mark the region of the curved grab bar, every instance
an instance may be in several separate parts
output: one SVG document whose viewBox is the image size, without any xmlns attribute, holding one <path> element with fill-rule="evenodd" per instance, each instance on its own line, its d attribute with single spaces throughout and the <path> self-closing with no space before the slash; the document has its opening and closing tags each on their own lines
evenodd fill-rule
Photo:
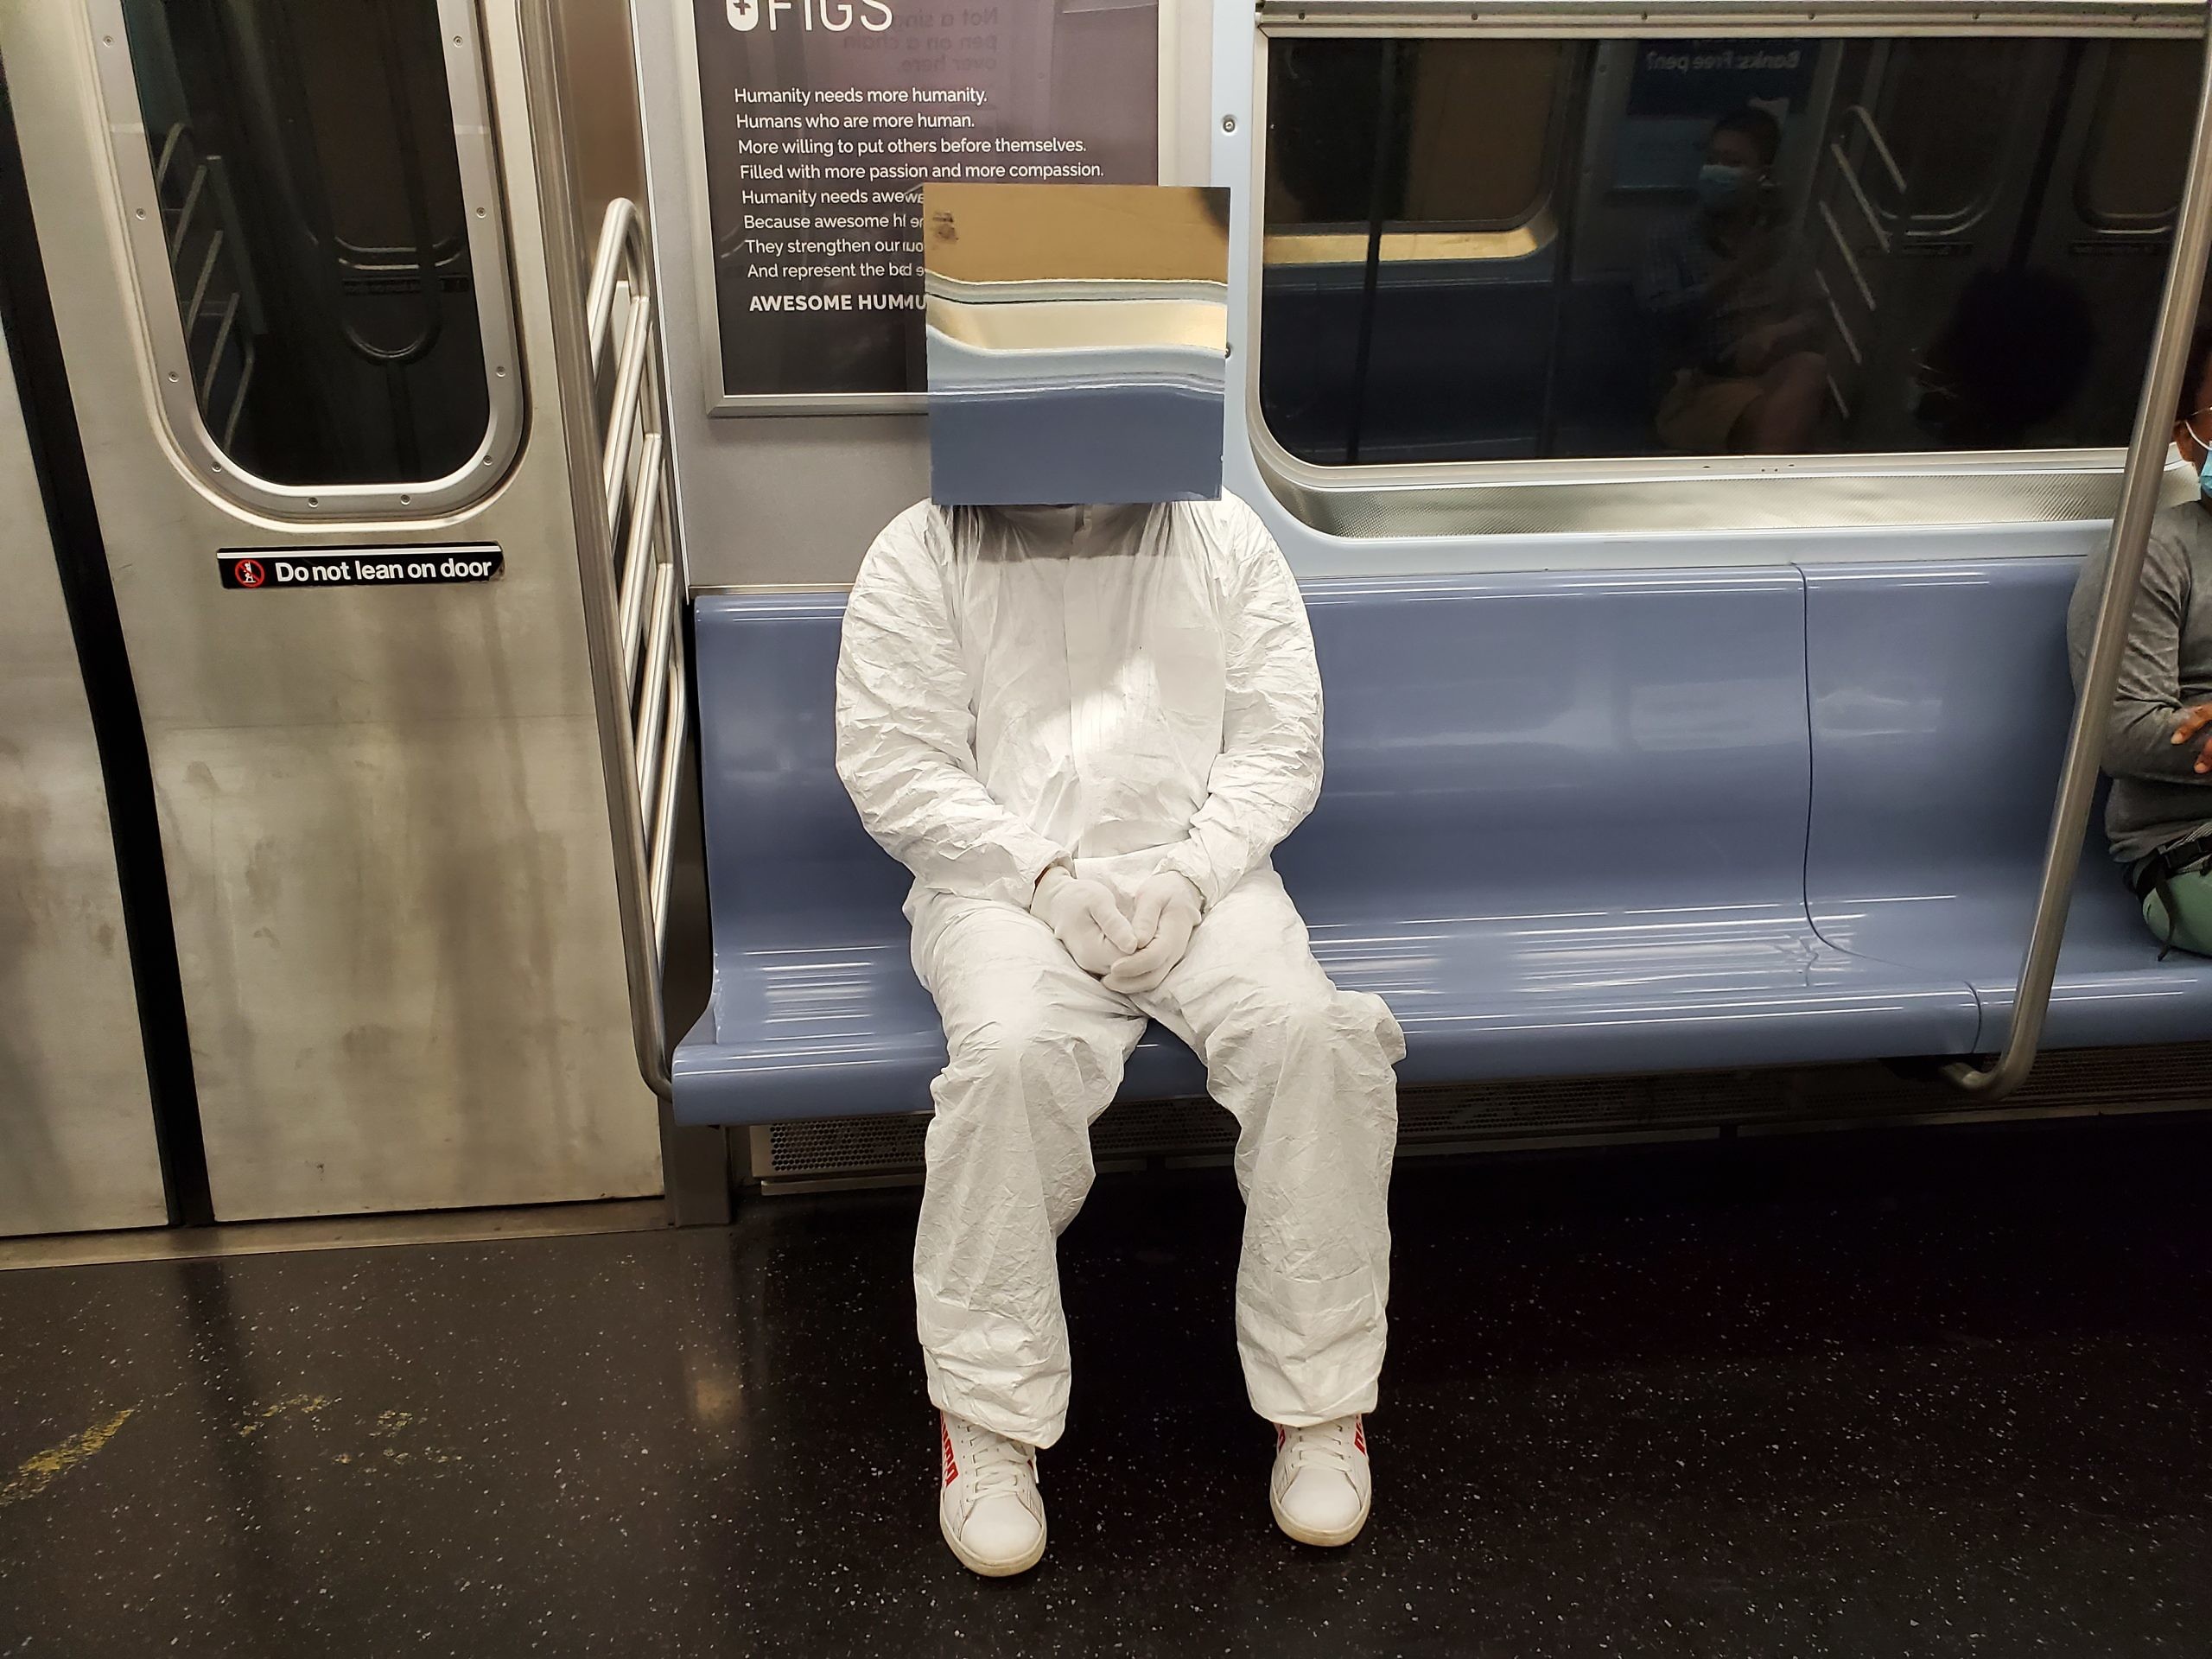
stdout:
<svg viewBox="0 0 2212 1659">
<path fill-rule="evenodd" d="M 2080 852 L 2096 786 L 2114 692 L 2164 468 L 2190 340 L 2212 240 L 2212 29 L 2207 29 L 2207 54 L 2182 206 L 2111 540 L 2109 564 L 2091 649 L 2079 689 L 2054 809 L 2036 911 L 2005 1048 L 1986 1068 L 1956 1061 L 1942 1068 L 1947 1080 L 1982 1099 L 2000 1099 L 2024 1083 L 2034 1064 L 2052 991 Z"/>
<path fill-rule="evenodd" d="M 649 899 L 657 945 L 664 954 L 672 872 L 677 800 L 683 749 L 680 737 L 664 744 L 661 774 L 658 781 L 652 854 L 649 874 Z M 688 721 L 687 693 L 680 661 L 670 661 L 667 690 L 669 730 L 681 734 Z"/>
<path fill-rule="evenodd" d="M 633 200 L 616 197 L 606 208 L 585 298 L 588 353 L 595 371 L 607 338 L 618 280 L 626 273 L 632 279 L 632 303 L 650 303 L 650 296 L 643 288 L 642 221 Z"/>
<path fill-rule="evenodd" d="M 625 942 L 641 1074 L 664 1099 L 671 1093 L 661 993 L 668 899 L 673 861 L 674 797 L 681 775 L 688 718 L 682 626 L 684 582 L 669 505 L 667 447 L 647 249 L 642 217 L 632 200 L 617 198 L 607 207 L 583 301 L 586 360 L 591 383 L 607 397 L 598 474 L 600 517 L 592 556 L 612 588 L 601 644 L 609 673 L 602 718 L 613 753 L 628 765 L 620 829 L 625 845 L 617 863 L 625 885 Z M 620 346 L 609 353 L 617 295 L 627 291 Z"/>
</svg>

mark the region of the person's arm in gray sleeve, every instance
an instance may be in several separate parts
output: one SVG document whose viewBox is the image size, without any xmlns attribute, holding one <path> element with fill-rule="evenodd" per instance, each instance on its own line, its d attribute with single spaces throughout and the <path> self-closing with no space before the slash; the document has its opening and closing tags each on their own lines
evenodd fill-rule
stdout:
<svg viewBox="0 0 2212 1659">
<path fill-rule="evenodd" d="M 2189 567 L 2186 549 L 2155 526 L 2145 553 L 2106 731 L 2102 769 L 2112 777 L 2171 783 L 2207 781 L 2194 772 L 2197 747 L 2171 741 L 2183 709 L 2178 664 L 2188 601 Z M 2101 553 L 2086 569 L 2075 593 L 2069 613 L 2069 658 L 2077 687 L 2084 674 L 2108 565 Z"/>
<path fill-rule="evenodd" d="M 976 776 L 967 689 L 941 571 L 927 544 L 926 514 L 910 513 L 893 522 L 869 549 L 846 608 L 836 676 L 836 761 L 838 772 L 869 834 L 926 886 L 961 895 L 1030 906 L 1039 876 L 1064 851 L 994 798 Z"/>
<path fill-rule="evenodd" d="M 1285 560 L 1258 517 L 1240 505 L 1229 530 L 1236 589 L 1225 596 L 1226 696 L 1223 752 L 1210 771 L 1208 797 L 1193 817 L 1188 839 L 1169 851 L 1159 867 L 1188 877 L 1209 907 L 1236 887 L 1308 815 L 1319 796 L 1322 773 L 1322 693 L 1304 601 Z"/>
</svg>

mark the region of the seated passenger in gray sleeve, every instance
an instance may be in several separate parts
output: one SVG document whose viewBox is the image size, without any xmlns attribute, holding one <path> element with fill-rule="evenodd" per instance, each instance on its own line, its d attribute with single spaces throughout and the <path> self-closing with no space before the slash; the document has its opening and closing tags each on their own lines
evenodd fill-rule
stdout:
<svg viewBox="0 0 2212 1659">
<path fill-rule="evenodd" d="M 2197 329 L 2176 417 L 2174 442 L 2201 478 L 2198 498 L 2163 510 L 2153 522 L 2107 729 L 2103 767 L 2112 779 L 2106 822 L 2112 853 L 2124 865 L 2152 932 L 2165 946 L 2212 957 L 2212 324 Z M 2076 687 L 2083 677 L 2107 569 L 2108 549 L 2102 544 L 2083 563 L 2069 609 L 2067 633 Z"/>
</svg>

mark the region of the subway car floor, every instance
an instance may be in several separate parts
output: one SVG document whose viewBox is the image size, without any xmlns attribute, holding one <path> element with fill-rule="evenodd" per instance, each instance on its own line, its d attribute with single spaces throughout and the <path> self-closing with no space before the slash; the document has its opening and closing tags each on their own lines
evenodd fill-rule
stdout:
<svg viewBox="0 0 2212 1659">
<path fill-rule="evenodd" d="M 2133 1120 L 1869 1134 L 1401 1167 L 1393 1344 L 1374 1431 L 1377 1502 L 1366 1536 L 1340 1553 L 1308 1551 L 1273 1531 L 1264 1496 L 1271 1438 L 1244 1408 L 1228 1322 L 1238 1208 L 1225 1170 L 1106 1177 L 1061 1249 L 1078 1373 L 1070 1432 L 1042 1464 L 1052 1545 L 1040 1569 L 1012 1582 L 969 1578 L 937 1535 L 934 1435 L 910 1338 L 911 1191 L 747 1201 L 733 1227 L 0 1273 L 0 1656 L 815 1655 L 1727 1656 L 2206 1655 L 2212 1630 L 2212 1119 Z"/>
</svg>

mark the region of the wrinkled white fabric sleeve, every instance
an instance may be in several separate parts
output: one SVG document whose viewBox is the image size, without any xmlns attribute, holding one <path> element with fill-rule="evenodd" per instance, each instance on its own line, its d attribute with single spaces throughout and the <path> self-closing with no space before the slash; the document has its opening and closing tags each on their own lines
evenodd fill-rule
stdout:
<svg viewBox="0 0 2212 1659">
<path fill-rule="evenodd" d="M 1322 774 L 1322 692 L 1308 621 L 1300 594 L 1281 553 L 1256 515 L 1237 502 L 1225 530 L 1234 582 L 1224 606 L 1226 682 L 1223 753 L 1210 770 L 1208 796 L 1192 819 L 1188 840 L 1167 850 L 1158 868 L 1185 874 L 1210 908 L 1262 861 L 1310 812 L 1319 793 Z"/>
<path fill-rule="evenodd" d="M 1062 849 L 993 798 L 976 775 L 967 682 L 950 619 L 944 576 L 927 543 L 927 509 L 901 515 L 877 537 L 855 578 L 843 623 L 836 677 L 836 761 L 838 772 L 870 835 L 925 886 L 968 898 L 1000 899 L 1027 907 L 1043 870 L 1063 856 Z"/>
</svg>

